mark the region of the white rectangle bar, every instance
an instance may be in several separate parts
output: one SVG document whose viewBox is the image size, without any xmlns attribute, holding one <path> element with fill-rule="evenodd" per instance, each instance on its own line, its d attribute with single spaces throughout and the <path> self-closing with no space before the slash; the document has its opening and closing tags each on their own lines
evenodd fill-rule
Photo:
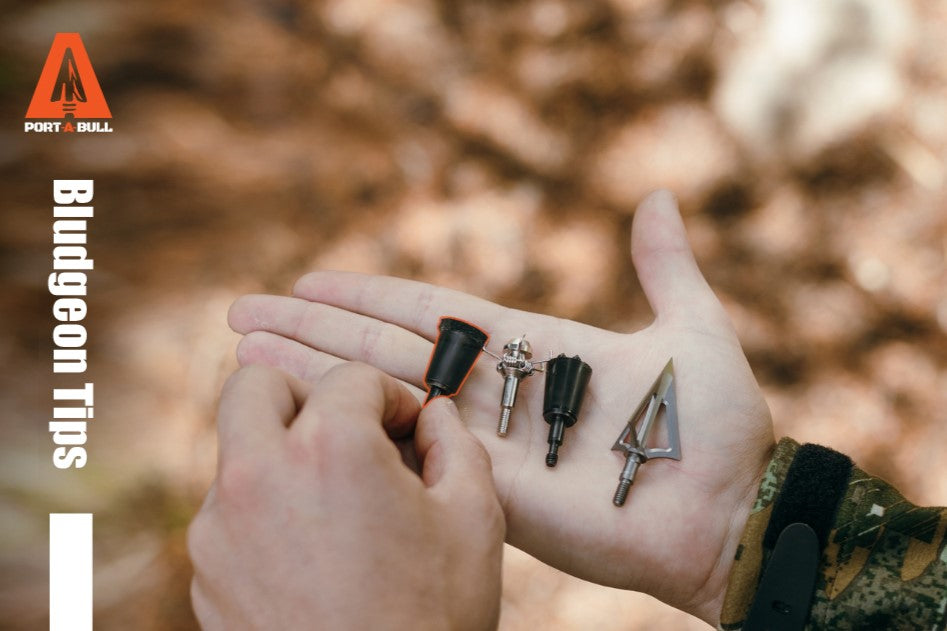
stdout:
<svg viewBox="0 0 947 631">
<path fill-rule="evenodd" d="M 92 513 L 50 513 L 49 518 L 50 535 L 49 560 L 49 598 L 50 631 L 91 631 L 93 616 L 93 541 L 92 537 L 93 517 Z"/>
</svg>

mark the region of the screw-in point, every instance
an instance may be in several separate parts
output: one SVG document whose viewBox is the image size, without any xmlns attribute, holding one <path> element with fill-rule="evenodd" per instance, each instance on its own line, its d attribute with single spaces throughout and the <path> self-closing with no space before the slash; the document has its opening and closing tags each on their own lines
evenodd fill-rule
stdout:
<svg viewBox="0 0 947 631">
<path fill-rule="evenodd" d="M 508 432 L 511 413 L 511 408 L 503 407 L 500 414 L 497 431 L 497 435 L 504 438 Z"/>
<path fill-rule="evenodd" d="M 628 479 L 621 479 L 613 499 L 613 504 L 620 507 L 625 503 L 630 487 L 632 484 L 632 480 Z"/>
<path fill-rule="evenodd" d="M 549 443 L 549 449 L 545 459 L 547 467 L 553 467 L 557 464 L 558 458 L 558 449 L 559 445 L 553 442 Z"/>
</svg>

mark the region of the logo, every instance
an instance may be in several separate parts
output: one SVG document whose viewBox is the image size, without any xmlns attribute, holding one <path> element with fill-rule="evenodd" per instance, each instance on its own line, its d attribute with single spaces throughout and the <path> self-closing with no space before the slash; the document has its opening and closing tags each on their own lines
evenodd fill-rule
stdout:
<svg viewBox="0 0 947 631">
<path fill-rule="evenodd" d="M 25 117 L 24 131 L 46 133 L 73 132 L 112 132 L 109 120 L 113 118 L 97 79 L 88 55 L 78 33 L 57 33 L 54 39 Z"/>
</svg>

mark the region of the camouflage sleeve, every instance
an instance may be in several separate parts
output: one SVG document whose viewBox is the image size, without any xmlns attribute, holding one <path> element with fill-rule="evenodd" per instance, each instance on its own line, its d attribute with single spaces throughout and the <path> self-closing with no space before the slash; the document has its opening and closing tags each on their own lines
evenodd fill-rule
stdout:
<svg viewBox="0 0 947 631">
<path fill-rule="evenodd" d="M 947 508 L 927 508 L 911 505 L 888 483 L 853 467 L 847 490 L 841 502 L 822 555 L 807 631 L 889 630 L 943 630 L 947 625 L 947 536 Z M 799 445 L 785 437 L 779 443 L 763 478 L 757 498 L 739 544 L 730 576 L 719 628 L 723 631 L 740 630 L 753 599 L 764 561 L 763 538 L 774 504 Z"/>
</svg>

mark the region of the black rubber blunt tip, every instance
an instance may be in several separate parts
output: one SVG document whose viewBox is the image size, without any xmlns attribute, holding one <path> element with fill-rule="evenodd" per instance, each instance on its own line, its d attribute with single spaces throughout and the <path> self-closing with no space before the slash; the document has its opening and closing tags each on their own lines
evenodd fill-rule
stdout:
<svg viewBox="0 0 947 631">
<path fill-rule="evenodd" d="M 472 369 L 488 338 L 486 333 L 473 325 L 454 318 L 442 317 L 439 323 L 439 334 L 434 347 L 425 377 L 425 382 L 428 387 L 427 403 L 439 396 L 453 396 L 458 392 Z"/>
<path fill-rule="evenodd" d="M 577 356 L 570 358 L 562 354 L 547 363 L 543 415 L 550 428 L 548 439 L 549 449 L 546 458 L 546 465 L 553 468 L 558 460 L 558 448 L 562 445 L 565 429 L 574 425 L 577 421 L 586 389 L 593 370 Z"/>
</svg>

